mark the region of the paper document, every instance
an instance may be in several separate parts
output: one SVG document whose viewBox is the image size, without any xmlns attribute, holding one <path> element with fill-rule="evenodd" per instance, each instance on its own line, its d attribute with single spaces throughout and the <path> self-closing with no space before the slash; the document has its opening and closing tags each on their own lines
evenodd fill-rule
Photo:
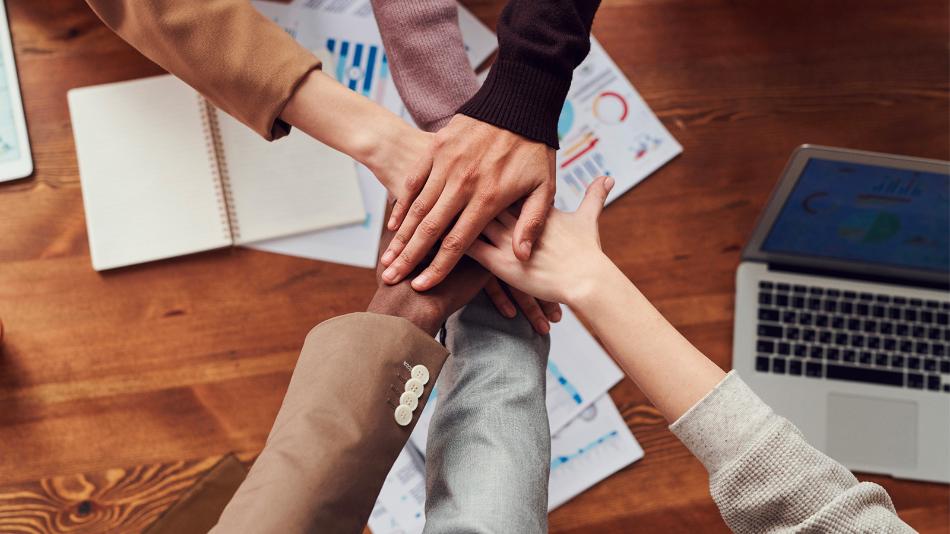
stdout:
<svg viewBox="0 0 950 534">
<path fill-rule="evenodd" d="M 656 117 L 635 89 L 597 41 L 591 36 L 591 50 L 586 59 L 575 69 L 572 83 L 558 122 L 558 134 L 561 149 L 557 151 L 557 189 L 555 205 L 560 210 L 573 211 L 578 207 L 589 184 L 597 177 L 603 175 L 610 175 L 617 181 L 607 200 L 608 204 L 681 152 L 682 148 Z"/>
<path fill-rule="evenodd" d="M 609 395 L 604 394 L 552 438 L 548 504 L 548 511 L 553 510 L 609 476 L 643 457 L 643 450 L 630 431 Z M 424 530 L 425 472 L 413 459 L 417 452 L 413 444 L 407 444 L 387 477 L 369 520 L 369 526 L 374 534 L 418 534 Z M 431 398 L 427 408 L 433 404 Z"/>
<path fill-rule="evenodd" d="M 552 510 L 619 470 L 643 457 L 643 451 L 624 421 L 609 394 L 605 394 L 551 438 L 551 465 L 548 509 Z"/>
<path fill-rule="evenodd" d="M 422 532 L 425 522 L 424 514 L 425 494 L 425 476 L 423 467 L 413 456 L 416 452 L 408 445 L 400 453 L 386 478 L 368 521 L 368 525 L 374 534 L 417 534 Z"/>
<path fill-rule="evenodd" d="M 623 372 L 590 334 L 579 320 L 567 306 L 562 306 L 562 321 L 551 324 L 551 350 L 548 363 L 546 401 L 551 433 L 555 434 L 571 420 L 589 406 L 623 378 Z"/>
<path fill-rule="evenodd" d="M 602 348 L 568 307 L 562 305 L 562 320 L 551 325 L 551 349 L 548 360 L 547 375 L 546 405 L 551 433 L 555 434 L 570 421 L 601 397 L 624 377 L 623 372 Z M 428 428 L 438 400 L 438 381 L 419 417 L 417 425 L 409 439 L 425 455 Z"/>
<path fill-rule="evenodd" d="M 380 35 L 368 0 L 298 0 L 291 4 L 254 0 L 253 4 L 265 16 L 273 20 L 305 47 L 314 50 L 326 49 L 333 57 L 333 67 L 330 73 L 352 90 L 359 92 L 410 122 L 391 77 L 388 60 L 383 50 Z M 366 215 L 365 220 L 358 224 L 256 243 L 251 248 L 278 253 L 369 268 L 375 267 L 387 195 L 386 190 L 366 167 L 356 164 Z M 497 48 L 497 41 L 493 33 L 460 5 L 460 25 L 469 60 L 474 67 L 483 62 Z"/>
</svg>

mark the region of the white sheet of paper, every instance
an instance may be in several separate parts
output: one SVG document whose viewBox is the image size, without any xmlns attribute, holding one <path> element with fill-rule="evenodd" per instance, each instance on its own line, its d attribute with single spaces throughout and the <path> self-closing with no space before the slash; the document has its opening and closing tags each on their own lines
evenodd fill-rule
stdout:
<svg viewBox="0 0 950 534">
<path fill-rule="evenodd" d="M 382 49 L 380 36 L 368 1 L 345 1 L 298 0 L 291 4 L 254 0 L 253 4 L 259 11 L 282 27 L 305 47 L 315 50 L 328 49 L 333 56 L 335 65 L 331 73 L 342 83 L 358 91 L 411 122 L 392 81 Z M 277 253 L 369 268 L 375 267 L 385 210 L 386 190 L 369 170 L 358 164 L 357 171 L 367 218 L 360 224 L 256 243 L 250 248 Z M 460 6 L 460 23 L 468 55 L 473 67 L 484 61 L 497 47 L 497 41 L 491 31 Z M 361 49 L 357 63 L 355 50 L 358 45 Z M 344 55 L 343 42 L 347 47 Z"/>
<path fill-rule="evenodd" d="M 604 394 L 552 438 L 551 445 L 551 467 L 549 487 L 549 512 L 621 469 L 643 457 L 643 451 L 626 424 L 609 394 Z"/>
<path fill-rule="evenodd" d="M 633 187 L 661 166 L 682 152 L 682 148 L 656 117 L 642 98 L 595 38 L 591 37 L 591 50 L 586 59 L 575 69 L 572 83 L 558 122 L 558 135 L 561 147 L 557 154 L 557 191 L 554 205 L 561 210 L 573 211 L 579 206 L 588 185 L 598 176 L 610 175 L 617 181 L 607 200 L 608 204 Z"/>
<path fill-rule="evenodd" d="M 368 525 L 374 534 L 421 534 L 425 523 L 424 513 L 425 493 L 425 474 L 422 466 L 413 458 L 414 450 L 408 445 L 400 453 L 386 478 L 377 500 L 368 520 Z"/>
<path fill-rule="evenodd" d="M 579 320 L 568 307 L 562 306 L 563 315 L 561 321 L 551 325 L 551 350 L 548 363 L 546 401 L 551 433 L 555 434 L 571 420 L 589 406 L 623 378 L 623 372 L 590 334 Z"/>
</svg>

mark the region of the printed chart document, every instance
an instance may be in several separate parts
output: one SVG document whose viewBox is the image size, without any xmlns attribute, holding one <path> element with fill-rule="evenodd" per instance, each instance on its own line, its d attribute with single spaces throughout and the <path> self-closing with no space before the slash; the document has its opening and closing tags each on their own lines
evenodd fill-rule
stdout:
<svg viewBox="0 0 950 534">
<path fill-rule="evenodd" d="M 388 62 L 369 2 L 353 0 L 296 0 L 292 5 L 256 0 L 252 3 L 265 16 L 276 22 L 304 46 L 313 50 L 327 49 L 333 58 L 333 67 L 326 71 L 351 89 L 357 91 L 411 122 L 392 81 Z M 359 224 L 255 243 L 250 248 L 278 253 L 369 268 L 375 267 L 386 202 L 386 190 L 367 168 L 357 163 L 356 167 L 366 216 Z M 460 25 L 469 60 L 474 67 L 485 61 L 498 45 L 493 33 L 461 5 L 459 12 Z"/>
<path fill-rule="evenodd" d="M 623 372 L 590 334 L 573 312 L 566 306 L 562 306 L 562 320 L 551 325 L 551 348 L 548 360 L 545 397 L 551 435 L 555 434 L 615 385 L 624 377 Z M 439 382 L 437 381 L 410 437 L 411 442 L 424 454 L 429 425 L 438 400 Z"/>
<path fill-rule="evenodd" d="M 549 493 L 550 511 L 622 468 L 642 457 L 644 453 L 621 417 L 607 391 L 621 379 L 623 374 L 569 308 L 562 306 L 563 316 L 561 321 L 552 325 L 546 396 L 546 404 L 552 435 L 551 475 Z M 420 533 L 424 522 L 424 488 L 422 484 L 422 498 L 417 485 L 400 481 L 419 479 L 424 481 L 424 467 L 414 463 L 418 473 L 414 476 L 407 462 L 397 461 L 384 484 L 369 524 L 375 534 Z M 439 376 L 402 454 L 407 458 L 424 457 L 430 424 L 438 404 L 443 378 Z"/>
<path fill-rule="evenodd" d="M 643 457 L 643 450 L 635 439 L 609 395 L 605 394 L 551 438 L 551 465 L 548 509 L 552 510 L 616 472 Z"/>
<path fill-rule="evenodd" d="M 605 393 L 552 438 L 548 510 L 553 510 L 611 475 L 643 457 L 643 450 L 630 431 L 609 395 Z M 424 528 L 425 480 L 424 466 L 415 461 L 417 452 L 413 444 L 406 445 L 386 479 L 369 520 L 369 526 L 374 534 L 420 534 Z M 431 397 L 426 409 L 432 405 Z"/>
<path fill-rule="evenodd" d="M 622 371 L 567 306 L 562 306 L 563 315 L 561 321 L 550 326 L 551 350 L 548 363 L 546 401 L 551 433 L 555 434 L 570 421 L 621 380 L 624 376 Z"/>
<path fill-rule="evenodd" d="M 558 135 L 561 147 L 557 154 L 557 188 L 555 207 L 565 211 L 574 211 L 579 205 L 589 184 L 598 176 L 609 175 L 617 181 L 607 200 L 608 204 L 633 187 L 661 166 L 682 152 L 682 148 L 656 117 L 642 98 L 595 38 L 591 37 L 591 50 L 586 59 L 575 69 L 571 86 L 558 122 Z"/>
</svg>

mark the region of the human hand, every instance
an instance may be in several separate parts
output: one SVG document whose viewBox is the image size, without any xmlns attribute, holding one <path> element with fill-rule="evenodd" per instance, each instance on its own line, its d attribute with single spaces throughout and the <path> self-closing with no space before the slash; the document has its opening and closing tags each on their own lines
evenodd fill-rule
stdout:
<svg viewBox="0 0 950 534">
<path fill-rule="evenodd" d="M 492 276 L 486 283 L 484 288 L 486 293 L 498 312 L 506 318 L 511 319 L 517 315 L 515 303 L 536 331 L 542 335 L 550 333 L 550 323 L 555 323 L 560 321 L 562 314 L 559 304 L 536 299 L 526 293 L 500 282 L 496 277 Z"/>
<path fill-rule="evenodd" d="M 450 315 L 470 301 L 483 287 L 491 275 L 474 261 L 464 257 L 448 276 L 442 284 L 430 291 L 422 293 L 413 290 L 408 280 L 392 285 L 382 282 L 381 275 L 383 268 L 382 264 L 377 265 L 377 290 L 367 310 L 368 312 L 403 317 L 431 335 L 435 335 Z M 394 232 L 384 232 L 381 242 L 384 248 L 390 241 Z"/>
<path fill-rule="evenodd" d="M 526 261 L 543 228 L 555 191 L 555 158 L 553 149 L 542 143 L 531 141 L 519 135 L 463 115 L 456 115 L 447 126 L 436 134 L 431 162 L 424 159 L 410 176 L 429 175 L 419 195 L 410 203 L 400 199 L 395 206 L 387 227 L 398 231 L 381 259 L 384 266 L 383 281 L 392 284 L 404 279 L 433 248 L 458 215 L 458 220 L 442 240 L 435 258 L 412 282 L 412 288 L 426 292 L 444 279 L 489 222 L 501 212 L 523 198 L 520 218 L 513 224 L 511 250 L 514 257 Z"/>
<path fill-rule="evenodd" d="M 513 254 L 511 243 L 514 238 L 515 218 L 505 210 L 487 225 L 483 233 L 491 243 L 476 240 L 468 250 L 468 254 L 503 281 L 518 289 L 543 300 L 572 304 L 577 296 L 585 294 L 587 284 L 594 283 L 604 263 L 611 261 L 602 253 L 597 222 L 608 194 L 614 183 L 611 177 L 601 177 L 590 185 L 577 212 L 569 213 L 553 210 L 529 260 L 523 262 Z"/>
</svg>

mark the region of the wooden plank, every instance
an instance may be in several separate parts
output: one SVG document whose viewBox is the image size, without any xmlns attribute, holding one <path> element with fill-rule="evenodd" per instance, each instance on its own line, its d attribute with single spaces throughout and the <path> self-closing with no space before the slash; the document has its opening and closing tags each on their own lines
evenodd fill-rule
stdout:
<svg viewBox="0 0 950 534">
<path fill-rule="evenodd" d="M 55 520 L 85 533 L 110 525 L 123 532 L 140 530 L 214 459 L 232 450 L 258 452 L 272 423 L 304 335 L 317 322 L 365 307 L 375 287 L 371 271 L 239 249 L 207 253 L 101 274 L 91 271 L 66 93 L 69 88 L 147 76 L 162 72 L 105 28 L 81 0 L 7 0 L 36 167 L 34 178 L 0 185 L 0 314 L 8 330 L 0 357 L 0 477 L 0 503 L 0 532 L 14 521 L 40 532 Z M 775 0 L 763 3 L 722 0 L 605 0 L 595 21 L 594 34 L 681 143 L 685 152 L 605 210 L 602 233 L 605 250 L 686 336 L 723 368 L 731 367 L 734 273 L 742 248 L 792 148 L 808 142 L 950 159 L 948 4 L 938 0 Z M 625 381 L 612 392 L 647 456 L 551 514 L 551 532 L 598 532 L 724 530 L 708 492 L 706 475 L 632 383 Z M 886 487 L 902 517 L 922 532 L 947 532 L 948 486 L 861 476 Z M 503 0 L 465 1 L 486 23 L 495 24 Z M 76 507 L 88 493 L 95 502 L 116 503 L 78 517 Z M 94 522 L 107 515 L 125 523 Z"/>
</svg>

